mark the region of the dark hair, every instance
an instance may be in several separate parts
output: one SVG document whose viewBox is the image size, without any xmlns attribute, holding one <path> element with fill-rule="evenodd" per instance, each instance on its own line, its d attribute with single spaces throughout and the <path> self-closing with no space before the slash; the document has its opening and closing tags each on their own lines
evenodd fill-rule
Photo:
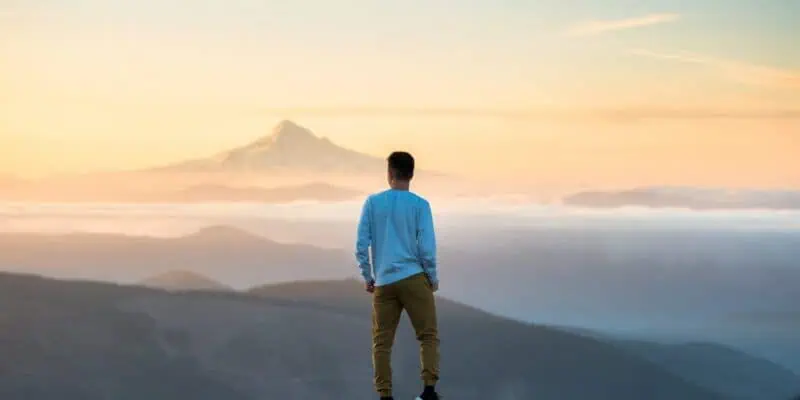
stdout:
<svg viewBox="0 0 800 400">
<path fill-rule="evenodd" d="M 389 168 L 394 178 L 400 180 L 411 180 L 414 175 L 415 161 L 412 155 L 407 152 L 393 152 L 387 159 Z"/>
</svg>

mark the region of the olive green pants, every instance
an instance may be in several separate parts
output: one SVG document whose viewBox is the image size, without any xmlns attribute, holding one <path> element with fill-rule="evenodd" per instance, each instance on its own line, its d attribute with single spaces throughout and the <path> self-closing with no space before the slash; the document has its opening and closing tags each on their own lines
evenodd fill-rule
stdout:
<svg viewBox="0 0 800 400">
<path fill-rule="evenodd" d="M 394 283 L 376 288 L 373 297 L 373 363 L 375 388 L 381 397 L 388 397 L 392 395 L 392 381 L 391 352 L 402 311 L 406 311 L 420 343 L 421 377 L 425 385 L 435 385 L 439 378 L 439 343 L 435 299 L 431 284 L 425 274 L 418 274 Z"/>
</svg>

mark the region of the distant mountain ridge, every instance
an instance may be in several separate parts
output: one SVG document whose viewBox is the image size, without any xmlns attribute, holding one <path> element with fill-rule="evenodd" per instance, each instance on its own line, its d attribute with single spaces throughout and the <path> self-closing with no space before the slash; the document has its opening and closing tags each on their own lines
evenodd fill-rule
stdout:
<svg viewBox="0 0 800 400">
<path fill-rule="evenodd" d="M 140 282 L 142 286 L 173 291 L 190 291 L 194 290 L 207 291 L 232 291 L 233 289 L 198 273 L 185 270 L 172 270 L 146 279 Z"/>
<path fill-rule="evenodd" d="M 355 275 L 356 269 L 352 265 L 352 256 L 343 251 L 320 248 L 311 245 L 278 243 L 243 230 L 227 226 L 209 226 L 189 235 L 172 238 L 162 238 L 105 234 L 67 234 L 61 235 L 0 233 L 0 269 L 21 272 L 28 272 L 69 279 L 88 279 L 115 282 L 136 283 L 177 268 L 207 277 L 218 277 L 223 271 L 226 278 L 223 283 L 237 289 L 246 288 L 258 283 L 294 280 L 298 278 L 313 279 L 334 279 Z"/>
</svg>

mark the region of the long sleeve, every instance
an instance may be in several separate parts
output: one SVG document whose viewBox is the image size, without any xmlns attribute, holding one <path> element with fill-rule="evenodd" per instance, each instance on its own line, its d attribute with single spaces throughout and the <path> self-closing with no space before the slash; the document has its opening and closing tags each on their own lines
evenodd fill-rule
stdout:
<svg viewBox="0 0 800 400">
<path fill-rule="evenodd" d="M 363 205 L 358 228 L 356 246 L 356 256 L 361 274 L 366 283 L 374 280 L 372 275 L 369 250 L 372 243 L 370 199 L 368 198 Z"/>
<path fill-rule="evenodd" d="M 432 283 L 438 283 L 437 264 L 437 255 L 436 240 L 432 213 L 429 202 L 425 201 L 419 215 L 419 222 L 417 236 L 417 243 L 423 269 L 428 276 Z"/>
</svg>

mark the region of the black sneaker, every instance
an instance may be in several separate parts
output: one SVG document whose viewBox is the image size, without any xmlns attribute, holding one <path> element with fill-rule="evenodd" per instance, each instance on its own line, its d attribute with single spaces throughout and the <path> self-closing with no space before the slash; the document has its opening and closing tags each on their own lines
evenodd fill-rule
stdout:
<svg viewBox="0 0 800 400">
<path fill-rule="evenodd" d="M 440 400 L 441 398 L 436 391 L 431 388 L 426 388 L 424 392 L 419 396 L 415 399 L 418 400 Z"/>
</svg>

